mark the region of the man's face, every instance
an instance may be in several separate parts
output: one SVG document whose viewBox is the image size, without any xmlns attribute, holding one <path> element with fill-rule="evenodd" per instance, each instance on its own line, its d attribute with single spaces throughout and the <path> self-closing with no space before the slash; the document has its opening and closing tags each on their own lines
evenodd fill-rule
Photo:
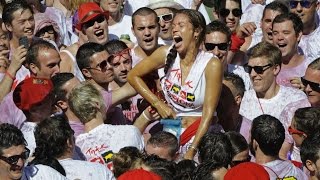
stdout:
<svg viewBox="0 0 320 180">
<path fill-rule="evenodd" d="M 93 42 L 104 45 L 108 40 L 108 24 L 106 19 L 105 16 L 101 15 L 99 15 L 87 22 L 82 25 L 84 34 L 87 35 L 88 41 Z"/>
<path fill-rule="evenodd" d="M 300 147 L 305 138 L 305 136 L 301 134 L 295 133 L 291 133 L 291 135 L 294 141 L 296 146 L 299 147 Z M 297 130 L 296 127 L 294 117 L 291 122 L 291 128 Z"/>
<path fill-rule="evenodd" d="M 210 34 L 206 34 L 205 39 L 205 44 L 206 50 L 216 55 L 223 64 L 227 63 L 226 58 L 228 53 L 229 47 L 229 42 L 228 42 L 226 34 L 223 33 L 218 31 L 214 31 L 216 32 L 211 32 Z M 219 46 L 215 46 L 214 49 L 210 49 L 214 46 L 211 45 L 217 45 Z M 227 49 L 221 48 L 223 47 L 227 47 Z"/>
<path fill-rule="evenodd" d="M 171 26 L 173 18 L 173 12 L 168 8 L 157 8 L 159 9 L 155 9 L 155 11 L 157 14 L 159 18 L 160 29 L 160 33 L 159 36 L 164 40 L 172 40 L 172 26 Z"/>
<path fill-rule="evenodd" d="M 255 58 L 250 58 L 248 62 L 248 66 L 252 67 L 257 66 L 266 66 L 262 69 L 265 70 L 261 73 L 260 74 L 258 73 L 253 69 L 252 70 L 250 74 L 249 74 L 253 85 L 253 89 L 258 93 L 266 93 L 269 89 L 272 84 L 275 80 L 276 79 L 276 75 L 274 67 L 270 66 L 267 66 L 269 63 L 266 57 L 259 57 Z"/>
<path fill-rule="evenodd" d="M 147 154 L 147 155 L 151 155 L 153 154 L 159 156 L 161 158 L 165 159 L 169 161 L 173 161 L 174 159 L 174 157 L 171 157 L 169 153 L 169 148 L 167 147 L 159 147 L 151 144 L 147 144 L 145 148 L 145 150 Z"/>
<path fill-rule="evenodd" d="M 302 1 L 298 1 L 299 3 L 296 3 L 296 1 L 289 0 L 290 6 L 290 11 L 293 13 L 297 14 L 301 19 L 304 25 L 304 27 L 306 26 L 310 26 L 314 24 L 315 22 L 314 23 L 315 18 L 315 14 L 317 10 L 317 6 L 318 2 L 316 0 L 312 0 L 308 1 L 310 6 L 311 7 L 305 7 L 301 6 L 301 3 Z"/>
<path fill-rule="evenodd" d="M 320 107 L 320 91 L 316 89 L 312 89 L 308 84 L 305 88 L 305 92 L 308 97 L 308 99 L 312 107 Z M 310 69 L 312 68 L 307 68 L 304 78 L 308 81 L 320 84 L 320 70 Z M 319 87 L 318 89 L 320 89 Z"/>
<path fill-rule="evenodd" d="M 157 18 L 152 14 L 150 14 L 146 16 L 142 16 L 138 15 L 134 17 L 134 25 L 132 31 L 133 29 L 133 34 L 136 36 L 138 44 L 143 50 L 147 51 L 151 51 L 157 48 L 158 43 L 159 27 L 157 20 Z"/>
<path fill-rule="evenodd" d="M 31 69 L 34 74 L 39 78 L 44 78 L 49 79 L 57 73 L 61 72 L 60 71 L 59 67 L 60 59 L 59 53 L 54 49 L 42 48 L 43 49 L 39 49 L 38 56 L 38 61 L 40 65 L 40 67 L 35 66 L 37 67 Z"/>
<path fill-rule="evenodd" d="M 26 159 L 19 158 L 18 162 L 14 165 L 13 166 L 3 160 L 0 160 L 0 177 L 7 177 L 4 179 L 20 179 L 22 175 L 22 171 L 24 166 L 25 160 Z M 10 157 L 23 154 L 25 151 L 25 145 L 21 145 L 17 146 L 13 146 L 9 148 L 3 150 L 2 156 L 5 157 Z"/>
<path fill-rule="evenodd" d="M 232 12 L 236 12 L 233 10 L 240 10 L 240 4 L 237 3 L 237 2 L 230 0 L 226 0 L 226 3 L 225 8 L 220 9 L 219 13 L 220 17 L 220 20 L 225 23 L 227 27 L 229 27 L 232 32 L 235 32 L 236 29 L 239 25 L 241 14 L 234 13 Z M 226 10 L 229 10 L 229 14 L 225 13 L 224 12 L 224 11 L 227 12 Z"/>
<path fill-rule="evenodd" d="M 114 75 L 114 81 L 120 86 L 124 85 L 127 81 L 127 76 L 128 72 L 132 69 L 132 59 L 129 53 L 130 52 L 129 49 L 126 49 L 118 55 L 117 55 L 113 58 L 111 63 L 113 67 Z"/>
<path fill-rule="evenodd" d="M 298 41 L 300 40 L 302 33 L 296 34 L 294 29 L 292 21 L 288 20 L 280 23 L 274 23 L 273 28 L 273 44 L 279 48 L 282 54 L 283 59 L 284 58 L 293 56 L 296 52 L 297 51 Z"/>
<path fill-rule="evenodd" d="M 109 82 L 113 81 L 114 77 L 113 69 L 108 60 L 108 59 L 110 55 L 106 52 L 108 51 L 100 51 L 102 52 L 98 52 L 92 55 L 90 59 L 90 66 L 89 70 L 93 80 L 97 83 L 100 84 L 111 83 Z"/>
<path fill-rule="evenodd" d="M 13 34 L 11 35 L 17 39 L 21 38 L 19 37 L 27 36 L 30 41 L 32 39 L 35 26 L 35 23 L 33 13 L 28 9 L 19 9 L 12 14 L 13 18 L 13 19 L 10 25 L 6 25 L 8 30 Z"/>
<path fill-rule="evenodd" d="M 0 29 L 0 54 L 7 58 L 9 58 L 10 42 L 9 38 L 9 34 L 8 33 L 3 31 L 1 27 Z"/>
<path fill-rule="evenodd" d="M 275 11 L 270 9 L 267 9 L 265 12 L 264 16 L 261 21 L 261 28 L 263 35 L 263 40 L 270 43 L 273 43 L 272 28 L 272 23 L 275 17 L 281 13 L 279 11 Z"/>
<path fill-rule="evenodd" d="M 105 11 L 109 11 L 110 13 L 119 12 L 123 3 L 123 0 L 101 0 L 100 3 L 100 7 Z"/>
</svg>

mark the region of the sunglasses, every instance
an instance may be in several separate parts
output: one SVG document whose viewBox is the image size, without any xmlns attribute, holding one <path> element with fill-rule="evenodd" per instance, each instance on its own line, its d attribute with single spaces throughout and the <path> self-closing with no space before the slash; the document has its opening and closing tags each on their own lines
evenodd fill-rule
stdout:
<svg viewBox="0 0 320 180">
<path fill-rule="evenodd" d="M 229 45 L 229 43 L 221 43 L 217 44 L 211 43 L 205 43 L 205 47 L 207 51 L 211 51 L 215 49 L 216 45 L 217 46 L 219 50 L 226 51 L 228 49 Z"/>
<path fill-rule="evenodd" d="M 315 91 L 320 92 L 320 84 L 318 83 L 313 82 L 309 81 L 302 77 L 301 76 L 301 81 L 304 86 L 307 87 L 309 85 L 311 89 Z"/>
<path fill-rule="evenodd" d="M 95 18 L 83 24 L 83 27 L 86 29 L 93 26 L 95 23 L 95 22 L 100 23 L 101 23 L 106 20 L 105 16 L 101 15 L 100 15 Z"/>
<path fill-rule="evenodd" d="M 238 160 L 232 161 L 230 165 L 232 166 L 230 167 L 233 167 L 239 164 L 247 162 L 250 162 L 251 158 L 251 157 L 249 154 L 248 157 L 246 159 L 242 160 Z"/>
<path fill-rule="evenodd" d="M 107 60 L 104 60 L 99 63 L 96 67 L 87 67 L 87 69 L 91 69 L 103 72 L 106 72 L 108 64 L 109 62 L 110 64 L 113 59 L 115 57 L 111 55 L 112 56 L 109 56 Z"/>
<path fill-rule="evenodd" d="M 159 15 L 158 17 L 159 19 L 159 23 L 161 19 L 163 21 L 165 22 L 169 22 L 172 21 L 173 17 L 173 13 L 170 13 L 168 14 Z"/>
<path fill-rule="evenodd" d="M 230 10 L 225 8 L 221 8 L 223 9 L 220 9 L 220 13 L 219 13 L 222 17 L 226 17 L 230 14 Z M 237 8 L 236 9 L 232 9 L 231 11 L 233 15 L 233 16 L 238 17 L 239 17 L 243 14 L 242 13 L 241 9 Z"/>
<path fill-rule="evenodd" d="M 17 164 L 20 158 L 24 160 L 25 160 L 29 157 L 30 151 L 30 150 L 26 148 L 24 152 L 23 152 L 19 155 L 9 156 L 11 157 L 0 156 L 0 159 L 4 161 L 10 165 L 12 166 Z"/>
<path fill-rule="evenodd" d="M 250 66 L 247 64 L 245 64 L 244 67 L 245 72 L 248 72 L 246 73 L 251 74 L 253 68 L 254 70 L 257 74 L 263 74 L 264 72 L 265 71 L 274 65 L 270 64 L 268 64 L 264 66 Z"/>
<path fill-rule="evenodd" d="M 55 32 L 53 26 L 50 25 L 50 26 L 45 27 L 41 29 L 41 30 L 36 33 L 37 38 L 38 37 L 41 37 L 45 35 L 46 32 L 50 34 L 54 34 Z"/>
<path fill-rule="evenodd" d="M 301 6 L 305 8 L 310 8 L 311 6 L 315 1 L 311 2 L 311 1 L 304 0 L 302 1 L 289 1 L 290 8 L 293 9 L 297 7 L 298 5 L 299 3 L 300 5 Z"/>
<path fill-rule="evenodd" d="M 306 134 L 303 132 L 294 128 L 291 127 L 293 126 L 289 126 L 288 129 L 288 131 L 290 135 L 297 134 L 301 136 L 305 136 L 306 138 Z"/>
</svg>

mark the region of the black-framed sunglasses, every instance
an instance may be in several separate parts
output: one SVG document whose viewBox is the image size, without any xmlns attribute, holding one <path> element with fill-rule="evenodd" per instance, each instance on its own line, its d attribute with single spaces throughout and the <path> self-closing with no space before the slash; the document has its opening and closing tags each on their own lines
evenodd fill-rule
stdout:
<svg viewBox="0 0 320 180">
<path fill-rule="evenodd" d="M 47 26 L 43 28 L 35 34 L 37 35 L 35 36 L 39 37 L 44 36 L 46 32 L 50 34 L 54 34 L 55 32 L 55 31 L 52 25 L 48 26 Z"/>
<path fill-rule="evenodd" d="M 248 157 L 246 159 L 242 160 L 236 160 L 231 162 L 231 167 L 233 167 L 239 164 L 247 162 L 250 162 L 251 158 L 251 157 L 249 154 Z"/>
<path fill-rule="evenodd" d="M 295 9 L 298 5 L 299 3 L 300 5 L 301 6 L 305 8 L 310 8 L 311 6 L 315 1 L 312 1 L 304 0 L 302 1 L 289 1 L 289 4 L 291 9 Z"/>
<path fill-rule="evenodd" d="M 301 77 L 301 81 L 304 86 L 307 87 L 307 85 L 309 85 L 311 89 L 315 91 L 320 92 L 320 83 L 317 83 L 307 80 L 303 77 Z"/>
<path fill-rule="evenodd" d="M 26 150 L 19 155 L 9 156 L 11 157 L 0 156 L 0 159 L 4 161 L 10 165 L 11 166 L 16 165 L 18 162 L 20 158 L 24 160 L 26 160 L 29 156 L 30 152 L 31 151 L 27 148 L 24 149 Z"/>
<path fill-rule="evenodd" d="M 96 17 L 95 18 L 88 21 L 83 24 L 83 27 L 86 29 L 93 26 L 93 25 L 96 23 L 94 22 L 101 23 L 105 20 L 106 20 L 105 16 L 104 15 L 100 15 Z"/>
<path fill-rule="evenodd" d="M 167 14 L 160 15 L 158 16 L 159 20 L 160 23 L 160 19 L 161 20 L 165 22 L 169 22 L 172 21 L 173 17 L 173 13 L 169 13 Z"/>
<path fill-rule="evenodd" d="M 92 69 L 103 72 L 106 72 L 108 64 L 109 63 L 111 63 L 114 57 L 112 54 L 111 56 L 110 56 L 105 60 L 101 61 L 99 64 L 98 63 L 96 67 L 85 67 L 88 69 Z"/>
<path fill-rule="evenodd" d="M 269 64 L 262 66 L 250 66 L 247 64 L 245 64 L 244 67 L 245 72 L 249 73 L 250 75 L 252 71 L 253 68 L 254 70 L 257 74 L 263 74 L 264 72 L 265 71 L 274 65 L 270 64 Z"/>
<path fill-rule="evenodd" d="M 221 43 L 217 44 L 211 43 L 206 43 L 204 44 L 207 51 L 211 51 L 215 49 L 216 45 L 217 46 L 219 50 L 226 51 L 228 49 L 229 45 L 229 43 Z"/>
<path fill-rule="evenodd" d="M 230 9 L 222 8 L 219 13 L 222 17 L 227 17 L 230 13 L 231 11 L 233 15 L 233 16 L 238 17 L 240 17 L 242 14 L 242 10 L 238 8 L 232 9 L 230 12 Z"/>
</svg>

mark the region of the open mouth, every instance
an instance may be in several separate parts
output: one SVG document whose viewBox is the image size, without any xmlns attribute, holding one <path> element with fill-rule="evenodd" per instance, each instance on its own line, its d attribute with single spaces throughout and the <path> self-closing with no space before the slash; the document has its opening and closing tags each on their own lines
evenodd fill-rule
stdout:
<svg viewBox="0 0 320 180">
<path fill-rule="evenodd" d="M 280 48 L 283 48 L 287 46 L 287 44 L 278 44 L 279 49 Z"/>
<path fill-rule="evenodd" d="M 143 40 L 147 43 L 149 43 L 153 41 L 153 38 L 148 38 Z"/>
<path fill-rule="evenodd" d="M 183 39 L 179 36 L 174 36 L 173 39 L 175 43 L 175 47 L 177 48 L 181 46 L 182 45 L 182 41 Z"/>
<path fill-rule="evenodd" d="M 168 29 L 161 29 L 161 32 L 166 33 L 168 32 Z"/>
<path fill-rule="evenodd" d="M 96 30 L 94 34 L 98 37 L 103 36 L 104 35 L 104 31 L 102 30 L 98 30 L 97 32 Z"/>
</svg>

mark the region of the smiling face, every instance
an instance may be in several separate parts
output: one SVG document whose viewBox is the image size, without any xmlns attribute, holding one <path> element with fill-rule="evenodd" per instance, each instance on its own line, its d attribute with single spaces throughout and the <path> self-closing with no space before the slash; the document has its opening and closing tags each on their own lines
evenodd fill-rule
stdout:
<svg viewBox="0 0 320 180">
<path fill-rule="evenodd" d="M 104 45 L 108 40 L 108 24 L 106 19 L 105 16 L 101 15 L 98 15 L 98 16 L 83 24 L 83 31 L 84 33 L 87 37 L 89 42 L 96 42 L 96 43 Z"/>
<path fill-rule="evenodd" d="M 159 25 L 157 21 L 157 17 L 153 14 L 150 14 L 145 16 L 137 15 L 134 18 L 134 24 L 132 28 L 133 34 L 136 36 L 138 45 L 145 51 L 152 51 L 156 49 L 158 45 Z"/>
<path fill-rule="evenodd" d="M 320 107 L 320 92 L 313 90 L 308 84 L 305 88 L 305 93 L 307 94 L 308 98 L 309 101 L 313 108 L 314 107 Z M 313 69 L 309 68 L 307 68 L 304 78 L 309 81 L 320 84 L 320 70 Z"/>
<path fill-rule="evenodd" d="M 221 8 L 220 11 L 220 20 L 226 24 L 230 29 L 233 32 L 235 32 L 236 28 L 239 26 L 240 20 L 240 16 L 237 17 L 231 12 L 235 9 L 240 9 L 240 4 L 237 2 L 230 0 L 226 0 L 226 3 L 224 8 L 230 11 L 228 15 L 227 16 L 223 16 L 221 13 Z"/>
<path fill-rule="evenodd" d="M 19 37 L 27 36 L 30 41 L 32 39 L 35 26 L 35 23 L 33 13 L 28 9 L 19 9 L 12 14 L 13 20 L 12 18 L 11 24 L 6 24 L 7 29 L 11 32 L 13 37 L 17 39 L 21 38 Z"/>
<path fill-rule="evenodd" d="M 0 179 L 20 179 L 22 175 L 22 171 L 24 166 L 25 160 L 20 158 L 17 163 L 16 166 L 17 167 L 12 168 L 11 165 L 6 162 L 2 160 L 0 160 Z M 17 146 L 13 146 L 9 148 L 1 150 L 3 151 L 2 156 L 7 157 L 9 157 L 17 155 L 21 155 L 25 150 L 25 145 L 21 145 Z"/>
<path fill-rule="evenodd" d="M 292 21 L 288 20 L 285 21 L 280 23 L 274 23 L 273 28 L 273 44 L 279 48 L 282 54 L 283 59 L 284 58 L 293 56 L 297 51 L 298 42 L 300 41 L 302 34 L 302 32 L 298 34 L 296 34 L 294 29 Z"/>
<path fill-rule="evenodd" d="M 101 0 L 100 3 L 100 7 L 105 11 L 109 11 L 111 13 L 119 12 L 123 3 L 123 0 Z"/>
<path fill-rule="evenodd" d="M 213 32 L 209 33 L 211 34 L 206 34 L 205 41 L 205 43 L 221 44 L 222 43 L 229 43 L 227 37 L 227 35 L 221 32 L 217 31 Z M 226 59 L 228 52 L 229 47 L 227 50 L 221 50 L 217 47 L 219 46 L 215 46 L 215 48 L 213 50 L 209 51 L 219 58 L 220 61 L 224 63 L 223 64 L 227 63 Z"/>
<path fill-rule="evenodd" d="M 290 11 L 293 13 L 297 14 L 301 19 L 305 28 L 306 27 L 313 25 L 315 22 L 315 16 L 317 9 L 318 2 L 315 0 L 310 0 L 311 4 L 312 3 L 310 7 L 309 8 L 305 7 L 302 7 L 300 3 L 299 2 L 295 8 L 292 8 L 291 6 Z"/>
<path fill-rule="evenodd" d="M 272 23 L 275 17 L 281 13 L 279 11 L 275 11 L 270 9 L 266 9 L 264 15 L 264 16 L 261 21 L 261 28 L 263 35 L 263 40 L 270 43 L 273 43 L 272 28 Z"/>
<path fill-rule="evenodd" d="M 154 10 L 158 16 L 159 18 L 160 16 L 159 20 L 160 28 L 160 32 L 159 36 L 164 40 L 172 40 L 172 28 L 173 12 L 168 8 L 159 8 Z M 168 20 L 166 19 L 167 17 L 168 19 Z M 172 20 L 169 20 L 170 19 Z"/>
</svg>

